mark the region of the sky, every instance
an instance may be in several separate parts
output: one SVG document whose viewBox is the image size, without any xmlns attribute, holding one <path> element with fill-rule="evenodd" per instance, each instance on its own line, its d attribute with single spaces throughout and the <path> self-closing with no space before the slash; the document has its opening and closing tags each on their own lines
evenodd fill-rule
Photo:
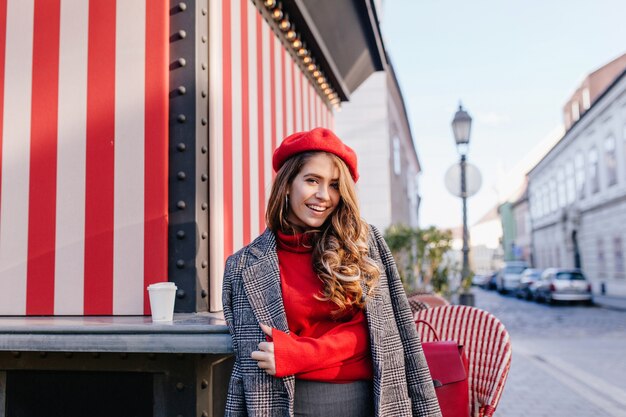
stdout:
<svg viewBox="0 0 626 417">
<path fill-rule="evenodd" d="M 562 124 L 562 107 L 587 74 L 626 52 L 626 0 L 383 0 L 380 16 L 384 42 L 402 90 L 422 171 L 420 182 L 421 203 L 419 216 L 421 226 L 455 227 L 462 223 L 461 199 L 448 193 L 444 184 L 445 171 L 453 164 L 458 164 L 459 157 L 450 125 L 460 101 L 473 119 L 468 158 L 482 173 L 482 185 L 480 191 L 468 200 L 468 224 L 474 224 L 496 205 L 499 197 L 494 185 L 536 146 Z"/>
</svg>

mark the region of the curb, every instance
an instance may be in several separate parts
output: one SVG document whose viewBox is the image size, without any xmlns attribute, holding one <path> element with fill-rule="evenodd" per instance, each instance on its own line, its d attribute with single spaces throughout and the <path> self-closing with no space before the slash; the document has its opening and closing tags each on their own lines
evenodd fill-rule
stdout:
<svg viewBox="0 0 626 417">
<path fill-rule="evenodd" d="M 602 308 L 615 311 L 626 312 L 626 305 L 623 306 L 613 305 L 609 303 L 604 303 L 600 301 L 599 301 L 594 298 L 594 305 L 599 307 Z"/>
</svg>

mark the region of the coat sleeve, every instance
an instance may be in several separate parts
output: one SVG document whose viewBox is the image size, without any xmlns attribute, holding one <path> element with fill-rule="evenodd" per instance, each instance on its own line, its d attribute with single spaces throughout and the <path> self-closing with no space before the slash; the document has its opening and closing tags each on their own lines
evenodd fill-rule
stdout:
<svg viewBox="0 0 626 417">
<path fill-rule="evenodd" d="M 431 377 L 408 302 L 394 259 L 381 233 L 374 226 L 370 226 L 387 275 L 391 301 L 395 318 L 399 331 L 404 353 L 407 383 L 412 405 L 412 416 L 429 417 L 441 417 L 441 413 Z"/>
<path fill-rule="evenodd" d="M 228 389 L 226 402 L 225 417 L 247 417 L 247 412 L 245 402 L 245 398 L 238 350 L 238 346 L 233 317 L 233 281 L 241 276 L 241 269 L 239 259 L 240 255 L 232 255 L 226 262 L 223 281 L 222 297 L 224 316 L 227 323 L 232 340 L 233 349 L 235 357 L 235 362 Z"/>
</svg>

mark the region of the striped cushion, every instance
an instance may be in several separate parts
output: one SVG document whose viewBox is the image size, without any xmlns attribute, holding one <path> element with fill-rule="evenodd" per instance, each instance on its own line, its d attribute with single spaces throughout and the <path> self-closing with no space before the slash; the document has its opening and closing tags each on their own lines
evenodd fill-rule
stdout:
<svg viewBox="0 0 626 417">
<path fill-rule="evenodd" d="M 475 417 L 490 416 L 494 413 L 502 393 L 511 363 L 511 344 L 508 332 L 502 323 L 493 315 L 483 310 L 468 306 L 448 305 L 418 311 L 415 315 L 416 320 L 424 320 L 429 322 L 437 331 L 441 340 L 454 340 L 465 347 L 465 351 L 468 356 L 471 416 Z M 436 340 L 434 335 L 422 324 L 417 324 L 418 332 L 423 342 Z"/>
</svg>

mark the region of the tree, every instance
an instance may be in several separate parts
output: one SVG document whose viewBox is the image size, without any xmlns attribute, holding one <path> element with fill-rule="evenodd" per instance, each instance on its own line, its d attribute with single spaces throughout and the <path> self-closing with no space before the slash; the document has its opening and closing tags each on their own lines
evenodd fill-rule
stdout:
<svg viewBox="0 0 626 417">
<path fill-rule="evenodd" d="M 432 285 L 433 289 L 439 293 L 446 293 L 448 289 L 448 275 L 451 266 L 445 263 L 445 254 L 451 249 L 452 241 L 452 235 L 450 231 L 440 230 L 433 225 L 426 229 L 412 228 L 402 224 L 389 227 L 385 233 L 385 238 L 396 261 L 401 278 L 406 288 L 415 287 L 419 278 L 422 286 Z"/>
</svg>

